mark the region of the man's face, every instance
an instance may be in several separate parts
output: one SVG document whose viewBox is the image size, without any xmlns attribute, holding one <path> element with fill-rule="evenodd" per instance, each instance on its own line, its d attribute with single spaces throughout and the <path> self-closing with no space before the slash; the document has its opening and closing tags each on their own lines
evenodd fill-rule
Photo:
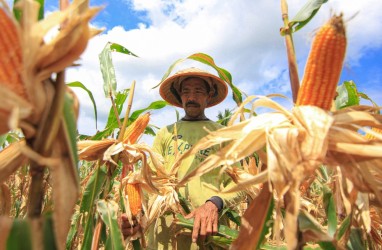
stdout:
<svg viewBox="0 0 382 250">
<path fill-rule="evenodd" d="M 210 100 L 210 97 L 207 88 L 206 83 L 202 79 L 195 77 L 191 77 L 193 78 L 188 78 L 182 82 L 181 92 L 180 94 L 182 102 L 182 105 L 184 109 L 186 114 L 186 118 L 193 119 L 204 118 L 204 111 Z"/>
</svg>

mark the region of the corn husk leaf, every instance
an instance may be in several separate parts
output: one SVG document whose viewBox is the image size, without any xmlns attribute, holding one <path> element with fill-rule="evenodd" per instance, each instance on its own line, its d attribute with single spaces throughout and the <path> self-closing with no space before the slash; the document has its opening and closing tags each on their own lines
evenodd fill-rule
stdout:
<svg viewBox="0 0 382 250">
<path fill-rule="evenodd" d="M 286 211 L 284 232 L 289 249 L 297 246 L 297 220 L 300 207 L 300 192 L 299 187 L 303 180 L 314 173 L 322 163 L 333 168 L 339 167 L 348 179 L 355 182 L 355 188 L 361 188 L 365 191 L 372 193 L 380 200 L 381 192 L 381 181 L 376 178 L 380 174 L 382 166 L 382 141 L 378 139 L 371 142 L 365 139 L 358 131 L 365 126 L 380 127 L 382 116 L 374 113 L 375 108 L 363 106 L 353 107 L 336 112 L 330 113 L 313 106 L 298 106 L 289 111 L 267 97 L 251 96 L 242 103 L 246 104 L 252 101 L 255 108 L 262 107 L 273 109 L 277 112 L 261 114 L 236 124 L 232 122 L 239 113 L 240 109 L 235 113 L 228 127 L 212 132 L 200 141 L 187 153 L 183 155 L 174 164 L 175 168 L 184 158 L 202 149 L 225 142 L 226 146 L 222 147 L 220 151 L 204 160 L 199 167 L 180 180 L 182 184 L 207 172 L 220 165 L 230 165 L 254 153 L 261 153 L 261 149 L 266 148 L 266 157 L 261 157 L 267 167 L 268 179 L 276 199 L 276 207 L 275 234 L 277 240 L 281 221 L 281 202 L 284 198 Z M 258 182 L 260 177 L 253 177 L 253 184 Z M 246 189 L 249 186 L 240 184 L 242 189 Z"/>
<path fill-rule="evenodd" d="M 113 248 L 114 249 L 124 249 L 124 245 L 122 235 L 117 221 L 118 205 L 114 201 L 108 200 L 109 201 L 103 200 L 99 200 L 97 203 L 97 210 L 106 226 L 108 227 L 110 235 Z"/>
</svg>

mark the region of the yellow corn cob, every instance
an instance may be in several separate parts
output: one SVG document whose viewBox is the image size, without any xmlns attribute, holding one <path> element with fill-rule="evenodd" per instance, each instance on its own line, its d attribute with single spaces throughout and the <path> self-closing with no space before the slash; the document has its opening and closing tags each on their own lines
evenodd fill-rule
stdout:
<svg viewBox="0 0 382 250">
<path fill-rule="evenodd" d="M 21 74 L 22 70 L 22 51 L 17 27 L 14 21 L 5 11 L 3 8 L 0 8 L 0 56 L 0 86 L 5 86 L 12 91 L 18 95 L 27 99 L 26 91 L 23 85 Z"/>
<path fill-rule="evenodd" d="M 346 37 L 344 24 L 342 19 L 342 15 L 334 16 L 324 25 L 319 30 L 314 39 L 306 65 L 302 82 L 298 94 L 296 105 L 313 105 L 329 111 L 330 109 L 336 94 L 336 88 L 340 77 L 346 50 Z"/>
<path fill-rule="evenodd" d="M 128 198 L 129 205 L 131 213 L 133 216 L 134 217 L 138 215 L 142 209 L 142 202 L 140 189 L 140 184 L 138 183 L 130 184 L 132 183 L 127 183 L 125 187 L 125 193 L 127 194 Z"/>
<path fill-rule="evenodd" d="M 366 133 L 365 136 L 368 140 L 372 140 L 377 138 L 373 135 L 369 133 Z M 376 128 L 377 127 L 372 127 L 371 130 L 377 133 L 382 135 L 382 129 Z"/>
<path fill-rule="evenodd" d="M 135 144 L 138 139 L 144 131 L 149 122 L 150 118 L 150 113 L 147 113 L 139 117 L 131 124 L 127 127 L 124 134 L 123 141 L 126 143 Z"/>
</svg>

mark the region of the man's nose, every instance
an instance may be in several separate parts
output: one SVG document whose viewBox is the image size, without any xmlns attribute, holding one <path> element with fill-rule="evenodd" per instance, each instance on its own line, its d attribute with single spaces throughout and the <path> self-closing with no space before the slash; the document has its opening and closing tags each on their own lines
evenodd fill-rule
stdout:
<svg viewBox="0 0 382 250">
<path fill-rule="evenodd" d="M 190 92 L 187 96 L 187 100 L 191 101 L 195 101 L 196 99 L 196 94 L 194 92 Z"/>
</svg>

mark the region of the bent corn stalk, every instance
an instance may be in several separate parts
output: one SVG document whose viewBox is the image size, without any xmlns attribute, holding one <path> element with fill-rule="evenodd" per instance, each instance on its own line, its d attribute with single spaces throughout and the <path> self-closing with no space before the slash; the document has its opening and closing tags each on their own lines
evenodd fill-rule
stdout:
<svg viewBox="0 0 382 250">
<path fill-rule="evenodd" d="M 313 105 L 321 108 L 325 110 L 330 110 L 332 104 L 336 94 L 336 88 L 340 77 L 346 50 L 346 44 L 347 44 L 344 24 L 342 19 L 342 15 L 334 16 L 324 25 L 320 28 L 314 39 L 304 72 L 304 74 L 296 103 L 297 106 L 302 105 Z"/>
</svg>

